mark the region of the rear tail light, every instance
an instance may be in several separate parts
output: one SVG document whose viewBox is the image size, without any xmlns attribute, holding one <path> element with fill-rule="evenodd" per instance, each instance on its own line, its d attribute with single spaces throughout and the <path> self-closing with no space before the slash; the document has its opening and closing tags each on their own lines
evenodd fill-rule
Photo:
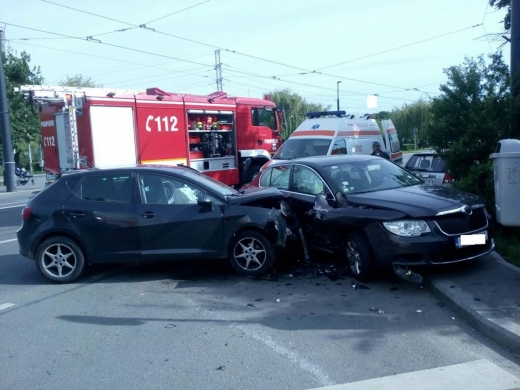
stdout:
<svg viewBox="0 0 520 390">
<path fill-rule="evenodd" d="M 445 173 L 443 180 L 443 183 L 446 184 L 455 182 L 455 178 L 450 174 L 449 173 Z"/>
<path fill-rule="evenodd" d="M 22 218 L 23 220 L 27 220 L 29 218 L 32 213 L 32 207 L 24 207 L 24 209 L 22 211 Z"/>
</svg>

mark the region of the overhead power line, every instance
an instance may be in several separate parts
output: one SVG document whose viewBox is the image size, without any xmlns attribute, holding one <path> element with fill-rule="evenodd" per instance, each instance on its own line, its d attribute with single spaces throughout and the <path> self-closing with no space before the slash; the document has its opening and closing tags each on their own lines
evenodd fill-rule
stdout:
<svg viewBox="0 0 520 390">
<path fill-rule="evenodd" d="M 447 36 L 478 27 L 484 24 L 481 23 L 475 25 L 454 31 L 426 39 L 397 47 L 383 51 L 375 53 L 365 56 L 346 61 L 338 63 L 324 67 L 318 68 L 314 71 L 316 72 L 320 70 L 326 69 L 349 63 L 360 60 L 368 58 L 393 51 L 401 49 L 407 47 L 415 45 Z"/>
<path fill-rule="evenodd" d="M 49 0 L 41 0 L 41 1 L 68 9 L 82 13 L 117 22 L 135 28 L 141 28 L 148 31 L 198 44 L 222 50 L 243 56 L 295 69 L 303 71 L 307 74 L 314 73 L 333 78 L 356 82 L 393 88 L 399 88 L 403 90 L 413 90 L 410 88 L 392 86 L 379 83 L 351 78 L 314 71 L 286 64 L 276 61 L 269 60 L 264 58 L 243 53 L 209 44 L 202 42 L 178 36 L 173 34 L 165 33 L 149 27 L 145 24 L 138 25 L 102 15 L 57 3 Z"/>
<path fill-rule="evenodd" d="M 53 35 L 61 36 L 75 39 L 83 41 L 91 42 L 107 46 L 112 47 L 118 48 L 135 52 L 176 60 L 193 64 L 213 68 L 213 65 L 203 64 L 201 63 L 170 56 L 162 54 L 155 53 L 129 47 L 107 43 L 92 39 L 92 37 L 82 38 L 74 37 L 64 34 L 57 33 L 28 27 L 14 24 L 12 23 L 0 22 L 10 26 L 16 27 L 29 30 L 41 32 Z"/>
<path fill-rule="evenodd" d="M 13 42 L 19 44 L 42 48 L 52 50 L 69 53 L 81 55 L 90 57 L 103 59 L 112 61 L 145 67 L 157 69 L 164 70 L 172 72 L 179 73 L 201 77 L 211 77 L 209 76 L 203 76 L 196 74 L 179 70 L 170 69 L 168 68 L 150 64 L 145 64 L 113 58 L 91 54 L 68 50 L 38 45 L 31 44 L 24 42 Z M 211 66 L 205 65 L 203 66 L 207 67 L 212 68 Z"/>
</svg>

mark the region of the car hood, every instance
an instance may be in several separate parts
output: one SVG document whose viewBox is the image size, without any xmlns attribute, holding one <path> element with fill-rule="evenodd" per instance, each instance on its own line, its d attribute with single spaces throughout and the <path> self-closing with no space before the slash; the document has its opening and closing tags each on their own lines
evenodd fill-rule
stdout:
<svg viewBox="0 0 520 390">
<path fill-rule="evenodd" d="M 460 208 L 466 205 L 473 206 L 485 203 L 479 196 L 469 193 L 457 190 L 449 187 L 421 184 L 413 186 L 395 189 L 348 195 L 347 200 L 351 205 L 373 207 L 403 212 L 412 217 L 430 217 L 444 211 Z"/>
<path fill-rule="evenodd" d="M 284 195 L 277 189 L 270 187 L 265 188 L 253 188 L 244 190 L 244 192 L 236 196 L 228 196 L 228 202 L 231 204 L 243 204 L 254 203 L 259 201 L 268 200 L 273 200 L 277 202 L 281 201 Z"/>
</svg>

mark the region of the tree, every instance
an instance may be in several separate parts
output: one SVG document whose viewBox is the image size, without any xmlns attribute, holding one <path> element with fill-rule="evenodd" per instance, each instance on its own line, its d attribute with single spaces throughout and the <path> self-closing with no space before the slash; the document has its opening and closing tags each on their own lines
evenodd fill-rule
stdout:
<svg viewBox="0 0 520 390">
<path fill-rule="evenodd" d="M 428 139 L 445 161 L 448 168 L 460 182 L 456 185 L 460 188 L 486 197 L 491 206 L 493 202 L 493 173 L 489 155 L 494 152 L 498 141 L 511 135 L 510 118 L 510 105 L 509 68 L 503 61 L 501 54 L 489 55 L 490 63 L 487 65 L 482 55 L 476 59 L 466 58 L 464 64 L 443 70 L 448 79 L 447 83 L 440 86 L 441 94 L 433 99 L 431 109 L 433 126 L 428 129 Z"/>
<path fill-rule="evenodd" d="M 102 87 L 102 84 L 99 84 L 93 80 L 90 76 L 86 77 L 80 74 L 75 74 L 77 75 L 71 76 L 67 75 L 65 79 L 62 79 L 59 83 L 60 86 L 83 87 L 86 88 L 91 88 Z"/>
<path fill-rule="evenodd" d="M 511 0 L 489 0 L 489 5 L 496 8 L 498 10 L 505 8 L 507 9 L 507 13 L 505 16 L 503 21 L 504 25 L 504 30 L 509 31 L 511 26 Z"/>
<path fill-rule="evenodd" d="M 423 144 L 426 140 L 426 135 L 430 126 L 432 125 L 431 110 L 431 102 L 422 99 L 410 104 L 405 104 L 400 108 L 396 108 L 391 111 L 382 111 L 377 114 L 377 119 L 380 125 L 380 121 L 386 119 L 391 119 L 395 126 L 400 138 L 405 140 L 407 142 L 414 143 L 414 128 L 418 128 L 417 137 L 418 144 Z"/>
<path fill-rule="evenodd" d="M 21 158 L 28 149 L 28 143 L 39 144 L 41 136 L 40 129 L 39 111 L 36 105 L 32 105 L 23 95 L 14 91 L 15 87 L 19 87 L 22 85 L 39 85 L 43 83 L 43 78 L 40 73 L 40 68 L 35 66 L 31 67 L 30 63 L 31 59 L 29 54 L 23 51 L 19 56 L 9 48 L 3 53 L 4 69 L 6 82 L 9 116 L 14 149 L 16 150 L 15 157 L 15 164 L 20 165 L 20 159 L 25 160 L 27 159 Z"/>
<path fill-rule="evenodd" d="M 303 97 L 296 93 L 290 91 L 290 89 L 285 89 L 266 93 L 269 97 L 270 100 L 276 103 L 277 107 L 281 107 L 285 109 L 287 129 L 282 131 L 281 135 L 283 140 L 287 139 L 292 133 L 305 119 L 307 112 L 327 111 L 332 107 L 329 105 L 325 106 L 321 104 L 311 103 L 307 102 Z"/>
</svg>

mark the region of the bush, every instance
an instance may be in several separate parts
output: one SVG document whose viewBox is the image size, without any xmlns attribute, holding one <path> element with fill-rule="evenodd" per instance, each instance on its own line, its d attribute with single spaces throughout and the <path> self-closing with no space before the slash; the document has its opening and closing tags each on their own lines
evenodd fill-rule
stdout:
<svg viewBox="0 0 520 390">
<path fill-rule="evenodd" d="M 491 215 L 495 215 L 494 177 L 492 160 L 487 162 L 475 165 L 473 165 L 463 178 L 457 182 L 455 182 L 453 186 L 458 189 L 472 193 L 481 196 L 485 199 L 486 208 Z"/>
</svg>

